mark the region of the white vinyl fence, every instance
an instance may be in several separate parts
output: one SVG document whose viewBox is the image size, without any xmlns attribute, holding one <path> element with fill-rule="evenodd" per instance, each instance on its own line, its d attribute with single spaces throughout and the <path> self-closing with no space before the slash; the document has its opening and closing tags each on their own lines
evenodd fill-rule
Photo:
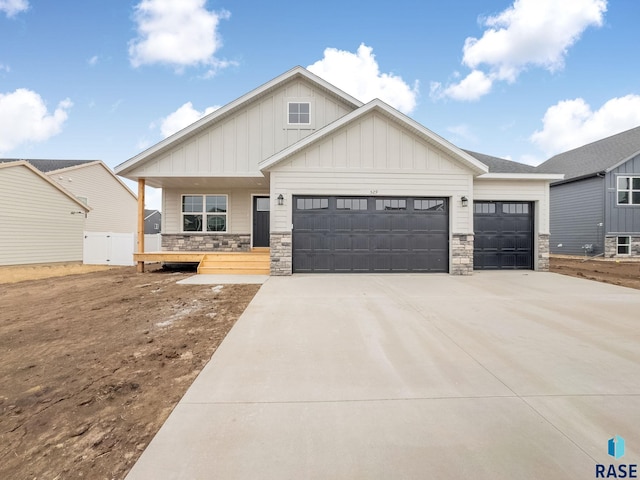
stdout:
<svg viewBox="0 0 640 480">
<path fill-rule="evenodd" d="M 83 259 L 83 264 L 128 266 L 136 264 L 133 260 L 133 254 L 136 250 L 137 239 L 137 235 L 133 233 L 89 232 L 84 232 Z M 156 252 L 161 251 L 161 234 L 145 234 L 145 251 L 150 252 Z"/>
</svg>

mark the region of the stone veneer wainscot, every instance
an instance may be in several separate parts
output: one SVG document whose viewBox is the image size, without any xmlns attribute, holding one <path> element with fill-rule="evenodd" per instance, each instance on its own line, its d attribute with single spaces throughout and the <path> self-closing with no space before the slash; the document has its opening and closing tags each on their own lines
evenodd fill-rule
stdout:
<svg viewBox="0 0 640 480">
<path fill-rule="evenodd" d="M 292 236 L 291 232 L 275 232 L 270 234 L 270 248 L 271 266 L 270 273 L 274 276 L 283 276 L 292 274 Z"/>
<path fill-rule="evenodd" d="M 162 234 L 162 251 L 189 252 L 246 252 L 251 250 L 251 234 Z"/>
<path fill-rule="evenodd" d="M 452 235 L 451 248 L 451 260 L 450 273 L 456 275 L 469 275 L 473 274 L 474 238 L 474 234 L 463 234 L 465 235 L 456 234 Z"/>
</svg>

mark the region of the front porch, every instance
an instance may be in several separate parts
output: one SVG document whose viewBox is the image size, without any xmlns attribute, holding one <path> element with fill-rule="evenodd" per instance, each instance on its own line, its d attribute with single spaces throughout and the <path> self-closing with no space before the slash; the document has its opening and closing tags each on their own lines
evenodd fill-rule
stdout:
<svg viewBox="0 0 640 480">
<path fill-rule="evenodd" d="M 197 274 L 234 274 L 257 275 L 270 275 L 270 248 L 254 248 L 247 252 L 173 252 L 169 251 L 155 252 L 134 253 L 134 259 L 138 264 L 146 262 L 177 263 L 198 263 Z"/>
</svg>

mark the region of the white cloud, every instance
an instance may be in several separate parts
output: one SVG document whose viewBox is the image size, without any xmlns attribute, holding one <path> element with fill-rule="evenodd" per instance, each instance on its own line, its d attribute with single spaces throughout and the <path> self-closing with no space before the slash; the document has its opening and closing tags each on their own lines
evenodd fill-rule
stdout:
<svg viewBox="0 0 640 480">
<path fill-rule="evenodd" d="M 431 87 L 431 98 L 439 98 L 447 97 L 461 101 L 474 101 L 487 94 L 491 90 L 493 83 L 493 78 L 478 70 L 474 70 L 466 77 L 458 83 L 451 85 L 444 89 L 441 84 L 436 82 L 432 82 Z"/>
<path fill-rule="evenodd" d="M 11 72 L 11 69 L 9 65 L 1 64 L 0 62 L 0 72 L 4 71 L 8 73 Z"/>
<path fill-rule="evenodd" d="M 45 103 L 38 93 L 25 89 L 18 89 L 11 93 L 0 95 L 0 152 L 7 152 L 24 143 L 44 141 L 61 132 L 64 123 L 68 117 L 68 111 L 73 105 L 69 98 L 60 102 L 53 113 L 49 114 Z"/>
<path fill-rule="evenodd" d="M 137 25 L 138 36 L 129 42 L 129 55 L 131 64 L 135 67 L 153 64 L 165 64 L 173 66 L 180 73 L 186 66 L 208 66 L 210 73 L 230 64 L 213 56 L 223 44 L 217 30 L 219 22 L 230 17 L 230 13 L 226 11 L 215 12 L 205 9 L 206 0 L 142 0 L 135 8 L 134 18 Z"/>
<path fill-rule="evenodd" d="M 361 43 L 356 53 L 330 48 L 325 49 L 323 59 L 307 67 L 308 70 L 324 79 L 357 99 L 366 103 L 376 98 L 380 99 L 404 113 L 409 113 L 415 109 L 418 95 L 418 84 L 417 80 L 411 88 L 401 77 L 390 73 L 381 73 L 372 48 Z"/>
<path fill-rule="evenodd" d="M 0 0 L 0 12 L 5 12 L 6 16 L 10 18 L 23 11 L 26 11 L 29 7 L 29 2 L 26 0 Z"/>
<path fill-rule="evenodd" d="M 99 59 L 100 58 L 96 55 L 92 57 L 86 62 L 91 66 L 95 66 L 98 63 Z"/>
<path fill-rule="evenodd" d="M 543 119 L 543 128 L 531 135 L 530 140 L 545 152 L 549 156 L 569 150 L 640 125 L 640 95 L 628 95 L 609 100 L 599 109 L 595 111 L 581 98 L 562 101 L 548 108 Z"/>
<path fill-rule="evenodd" d="M 459 100 L 474 100 L 489 92 L 494 81 L 514 82 L 523 70 L 529 67 L 540 67 L 552 72 L 563 68 L 568 49 L 577 42 L 584 31 L 591 26 L 601 26 L 607 7 L 607 0 L 573 0 L 569 1 L 547 0 L 515 0 L 512 6 L 495 16 L 491 16 L 482 20 L 483 25 L 487 28 L 480 39 L 471 37 L 465 40 L 462 63 L 474 71 L 460 83 L 449 86 L 443 91 L 443 95 Z M 488 70 L 482 79 L 477 73 L 482 66 Z M 477 96 L 466 94 L 469 90 Z"/>
<path fill-rule="evenodd" d="M 184 128 L 220 108 L 220 106 L 212 106 L 208 107 L 202 112 L 194 109 L 191 102 L 187 102 L 176 110 L 161 120 L 160 127 L 161 132 L 164 138 L 169 136 Z"/>
</svg>

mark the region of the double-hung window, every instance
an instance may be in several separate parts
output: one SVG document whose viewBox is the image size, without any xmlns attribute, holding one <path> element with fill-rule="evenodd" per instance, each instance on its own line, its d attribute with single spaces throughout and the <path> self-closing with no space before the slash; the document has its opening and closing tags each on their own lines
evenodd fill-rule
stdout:
<svg viewBox="0 0 640 480">
<path fill-rule="evenodd" d="M 631 252 L 631 236 L 618 236 L 616 240 L 617 240 L 617 255 L 629 255 Z"/>
<path fill-rule="evenodd" d="M 617 205 L 640 205 L 640 176 L 617 176 Z"/>
<path fill-rule="evenodd" d="M 227 195 L 183 195 L 181 211 L 182 217 L 182 232 L 227 232 L 227 211 L 228 199 Z"/>
</svg>

